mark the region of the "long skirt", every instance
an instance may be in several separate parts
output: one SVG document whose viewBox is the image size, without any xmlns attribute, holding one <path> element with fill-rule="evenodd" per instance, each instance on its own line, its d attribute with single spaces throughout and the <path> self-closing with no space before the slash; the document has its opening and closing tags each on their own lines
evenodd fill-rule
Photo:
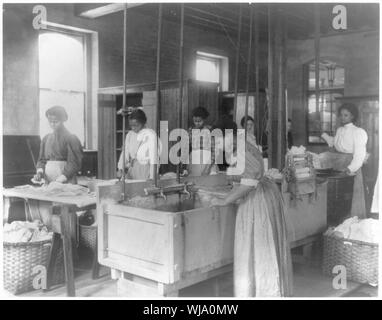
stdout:
<svg viewBox="0 0 382 320">
<path fill-rule="evenodd" d="M 283 200 L 276 184 L 268 178 L 263 178 L 254 190 L 250 192 L 239 206 L 237 214 L 235 232 L 234 261 L 234 294 L 238 297 L 281 297 L 292 296 L 293 287 L 292 278 L 292 266 L 290 249 L 287 234 L 285 218 L 285 212 Z"/>
<path fill-rule="evenodd" d="M 360 218 L 366 218 L 366 209 L 364 187 L 362 169 L 361 167 L 355 174 L 353 188 L 353 194 L 351 210 L 350 216 L 357 216 Z M 327 152 L 320 154 L 321 164 L 325 167 L 330 167 L 336 170 L 342 170 L 346 168 L 351 162 L 353 158 L 353 154 L 348 154 L 337 152 Z"/>
</svg>

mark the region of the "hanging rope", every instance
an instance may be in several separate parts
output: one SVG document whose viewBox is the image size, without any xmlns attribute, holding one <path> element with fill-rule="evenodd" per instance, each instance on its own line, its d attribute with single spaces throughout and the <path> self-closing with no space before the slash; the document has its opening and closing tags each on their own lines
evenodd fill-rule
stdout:
<svg viewBox="0 0 382 320">
<path fill-rule="evenodd" d="M 238 84 L 239 64 L 240 49 L 241 39 L 242 16 L 242 5 L 239 4 L 239 14 L 238 31 L 236 51 L 236 55 L 235 72 L 235 81 L 234 100 L 234 114 L 233 116 L 234 120 L 236 119 L 237 107 Z"/>
<path fill-rule="evenodd" d="M 252 45 L 252 34 L 253 14 L 253 8 L 251 4 L 250 5 L 250 25 L 249 38 L 248 59 L 247 67 L 246 80 L 246 90 L 245 111 L 245 119 L 244 123 L 245 133 L 245 138 L 247 138 L 247 130 L 248 110 L 249 96 L 249 92 L 250 76 L 249 78 L 250 72 L 251 57 Z"/>
<path fill-rule="evenodd" d="M 127 40 L 127 4 L 125 4 L 124 9 L 123 42 L 123 93 L 122 118 L 122 141 L 123 139 L 122 148 L 122 157 L 123 161 L 122 170 L 123 170 L 122 175 L 122 187 L 123 185 L 122 201 L 126 200 L 125 199 L 126 183 L 125 184 L 126 172 L 125 174 L 126 166 L 126 158 L 125 160 L 126 153 L 125 149 L 126 121 L 127 106 L 126 105 L 126 62 Z"/>
<path fill-rule="evenodd" d="M 178 128 L 182 128 L 183 103 L 183 66 L 184 44 L 184 6 L 183 2 L 180 6 L 181 10 L 180 25 L 180 38 L 179 59 L 179 98 L 178 119 Z M 177 176 L 177 182 L 180 183 L 180 177 L 181 161 L 177 166 L 177 170 L 176 174 Z M 180 141 L 180 137 L 179 136 L 178 141 L 179 142 Z"/>
<path fill-rule="evenodd" d="M 158 9 L 158 25 L 157 46 L 157 50 L 156 73 L 156 99 L 157 121 L 156 130 L 157 136 L 155 148 L 155 152 L 154 175 L 154 184 L 156 188 L 158 185 L 158 163 L 157 163 L 159 159 L 158 154 L 158 144 L 157 146 L 160 130 L 161 105 L 160 79 L 160 69 L 161 47 L 162 25 L 162 3 L 160 3 Z"/>
</svg>

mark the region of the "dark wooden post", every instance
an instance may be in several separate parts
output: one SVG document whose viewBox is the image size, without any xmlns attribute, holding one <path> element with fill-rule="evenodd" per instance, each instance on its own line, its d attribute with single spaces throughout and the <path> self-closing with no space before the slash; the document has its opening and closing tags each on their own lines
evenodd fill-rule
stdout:
<svg viewBox="0 0 382 320">
<path fill-rule="evenodd" d="M 286 56 L 285 52 L 286 40 L 286 32 L 285 19 L 282 11 L 269 5 L 268 10 L 268 60 L 268 124 L 269 128 L 268 135 L 268 154 L 269 168 L 276 167 L 280 170 L 283 169 L 286 149 L 287 134 L 286 131 L 286 100 L 285 96 L 286 90 Z"/>
</svg>

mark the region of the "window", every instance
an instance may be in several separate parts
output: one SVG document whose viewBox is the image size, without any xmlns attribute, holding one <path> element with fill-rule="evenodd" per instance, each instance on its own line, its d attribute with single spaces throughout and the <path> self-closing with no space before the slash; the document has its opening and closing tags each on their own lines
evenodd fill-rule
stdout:
<svg viewBox="0 0 382 320">
<path fill-rule="evenodd" d="M 60 105 L 64 107 L 68 114 L 68 120 L 65 124 L 69 131 L 77 136 L 84 146 L 85 140 L 85 108 L 86 80 L 84 39 L 82 36 L 49 31 L 47 32 L 42 32 L 39 37 L 39 91 L 40 125 L 40 136 L 42 137 L 51 131 L 45 115 L 46 110 L 52 106 L 56 105 Z"/>
<path fill-rule="evenodd" d="M 325 142 L 321 139 L 321 133 L 326 132 L 330 135 L 334 136 L 336 128 L 337 115 L 336 112 L 336 99 L 342 97 L 344 94 L 344 68 L 333 62 L 328 60 L 320 60 L 319 73 L 319 102 L 317 107 L 316 101 L 315 78 L 315 62 L 308 64 L 306 68 L 307 88 L 307 100 L 308 122 L 307 126 L 308 136 L 308 143 L 312 144 Z"/>
<path fill-rule="evenodd" d="M 220 83 L 220 90 L 228 90 L 228 58 L 226 57 L 204 52 L 198 51 L 196 59 L 196 80 L 209 82 L 216 83 Z"/>
</svg>

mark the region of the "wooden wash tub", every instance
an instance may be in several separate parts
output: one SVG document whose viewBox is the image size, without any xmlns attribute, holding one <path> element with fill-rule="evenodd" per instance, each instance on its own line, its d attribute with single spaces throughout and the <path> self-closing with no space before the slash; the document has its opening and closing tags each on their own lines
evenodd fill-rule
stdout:
<svg viewBox="0 0 382 320">
<path fill-rule="evenodd" d="M 144 188 L 153 184 L 149 182 L 126 183 L 126 193 L 129 199 L 134 199 L 132 206 L 130 201 L 119 203 L 122 192 L 122 185 L 99 185 L 97 191 L 98 231 L 98 254 L 100 264 L 111 267 L 113 277 L 118 278 L 118 294 L 122 296 L 138 297 L 157 296 L 177 296 L 180 289 L 227 272 L 232 271 L 235 220 L 236 210 L 235 205 L 220 207 L 209 207 L 208 197 L 201 199 L 197 193 L 192 192 L 190 200 L 188 195 L 170 194 L 167 199 L 151 196 L 143 198 Z M 228 193 L 230 187 L 224 174 L 215 176 L 190 178 L 185 181 L 211 189 L 222 188 Z M 159 181 L 160 186 L 175 184 L 174 180 Z M 143 199 L 149 199 L 147 204 Z"/>
</svg>

